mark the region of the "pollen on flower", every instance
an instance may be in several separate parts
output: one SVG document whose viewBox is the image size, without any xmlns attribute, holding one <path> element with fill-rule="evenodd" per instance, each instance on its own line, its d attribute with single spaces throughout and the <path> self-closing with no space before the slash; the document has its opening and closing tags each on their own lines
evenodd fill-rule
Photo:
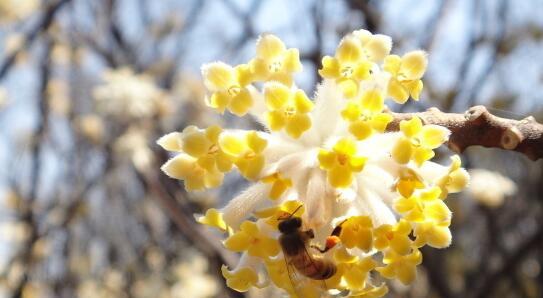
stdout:
<svg viewBox="0 0 543 298">
<path fill-rule="evenodd" d="M 231 129 L 212 126 L 205 129 L 189 126 L 182 131 L 166 134 L 157 143 L 174 156 L 161 167 L 168 176 L 184 181 L 187 190 L 201 190 L 221 185 L 225 174 L 234 169 L 252 184 L 221 208 L 209 210 L 197 218 L 198 222 L 218 229 L 225 234 L 224 248 L 242 254 L 239 262 L 233 269 L 221 268 L 227 285 L 237 291 L 243 292 L 255 287 L 275 286 L 291 297 L 320 297 L 340 292 L 352 297 L 382 297 L 388 293 L 387 282 L 378 283 L 379 277 L 409 284 L 415 280 L 418 266 L 423 260 L 421 247 L 445 248 L 451 244 L 452 236 L 449 228 L 452 220 L 452 214 L 445 201 L 449 193 L 459 192 L 468 185 L 470 175 L 462 168 L 459 156 L 452 156 L 450 165 L 441 165 L 433 161 L 434 150 L 447 141 L 450 133 L 445 127 L 424 124 L 417 116 L 400 123 L 400 132 L 389 133 L 385 130 L 393 118 L 386 107 L 389 100 L 402 104 L 410 98 L 418 100 L 423 87 L 422 79 L 427 66 L 427 53 L 418 50 L 402 55 L 391 54 L 392 42 L 388 36 L 357 30 L 343 38 L 332 56 L 324 56 L 319 73 L 323 78 L 314 97 L 308 97 L 295 83 L 294 74 L 302 70 L 298 49 L 290 49 L 276 36 L 267 33 L 257 40 L 256 57 L 238 66 L 230 66 L 219 61 L 202 66 L 203 79 L 208 91 L 206 104 L 220 113 L 228 111 L 237 116 L 251 115 L 264 126 L 263 131 Z"/>
</svg>

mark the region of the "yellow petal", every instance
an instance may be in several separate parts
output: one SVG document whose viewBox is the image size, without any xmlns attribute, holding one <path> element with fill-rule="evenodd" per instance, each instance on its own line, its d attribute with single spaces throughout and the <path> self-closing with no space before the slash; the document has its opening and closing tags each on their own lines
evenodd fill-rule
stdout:
<svg viewBox="0 0 543 298">
<path fill-rule="evenodd" d="M 236 164 L 242 176 L 249 180 L 253 180 L 257 179 L 259 175 L 265 164 L 265 158 L 261 155 L 257 155 L 256 157 L 249 159 L 242 159 L 237 161 Z"/>
<path fill-rule="evenodd" d="M 355 81 L 351 79 L 342 79 L 338 81 L 339 86 L 343 93 L 346 98 L 351 99 L 349 98 L 354 98 L 358 93 L 358 83 Z"/>
<path fill-rule="evenodd" d="M 400 129 L 404 134 L 407 138 L 411 138 L 418 134 L 422 129 L 423 127 L 422 122 L 419 117 L 415 116 L 408 120 L 402 120 L 400 123 Z"/>
<path fill-rule="evenodd" d="M 351 171 L 356 172 L 361 172 L 364 167 L 367 160 L 367 158 L 366 157 L 358 156 L 351 156 L 349 159 L 349 164 Z"/>
<path fill-rule="evenodd" d="M 221 185 L 223 181 L 224 175 L 223 173 L 217 170 L 212 170 L 214 171 L 206 171 L 205 175 L 204 176 L 204 184 L 206 188 L 213 188 L 217 187 Z"/>
<path fill-rule="evenodd" d="M 434 149 L 440 146 L 447 141 L 449 136 L 450 132 L 447 128 L 435 125 L 426 125 L 422 128 L 420 138 L 422 146 L 432 149 Z"/>
<path fill-rule="evenodd" d="M 267 144 L 267 140 L 259 136 L 259 134 L 255 131 L 250 131 L 246 136 L 248 145 L 253 151 L 253 152 L 257 154 L 260 153 L 266 148 Z"/>
<path fill-rule="evenodd" d="M 171 177 L 177 179 L 185 179 L 185 177 L 193 172 L 197 166 L 196 165 L 196 159 L 186 154 L 182 153 L 167 161 L 161 168 L 161 170 Z"/>
<path fill-rule="evenodd" d="M 416 268 L 417 267 L 413 266 L 403 265 L 405 266 L 400 266 L 397 271 L 397 277 L 403 284 L 407 285 L 412 283 L 416 278 L 417 272 L 416 273 Z"/>
<path fill-rule="evenodd" d="M 383 133 L 388 125 L 393 119 L 392 115 L 391 115 L 387 113 L 379 113 L 375 115 L 374 115 L 370 121 L 370 124 L 372 128 L 376 131 Z"/>
<path fill-rule="evenodd" d="M 400 138 L 395 144 L 393 148 L 392 149 L 391 154 L 394 159 L 397 163 L 404 164 L 406 164 L 410 159 L 413 152 L 412 146 L 410 141 L 409 140 L 409 139 L 404 138 Z"/>
<path fill-rule="evenodd" d="M 253 75 L 252 75 L 250 66 L 247 64 L 241 64 L 235 67 L 236 75 L 236 79 L 240 86 L 243 87 L 251 83 L 253 79 Z"/>
<path fill-rule="evenodd" d="M 415 80 L 404 83 L 403 85 L 407 90 L 413 99 L 417 101 L 418 99 L 419 101 L 420 93 L 422 92 L 423 88 L 423 84 L 422 80 L 418 79 L 420 80 Z"/>
<path fill-rule="evenodd" d="M 389 83 L 387 88 L 387 92 L 388 96 L 392 97 L 395 102 L 400 104 L 404 104 L 409 98 L 409 95 L 408 90 L 406 90 L 400 82 L 394 78 L 390 78 Z"/>
<path fill-rule="evenodd" d="M 300 61 L 298 49 L 292 48 L 293 49 L 289 49 L 284 53 L 283 62 L 283 67 L 286 72 L 298 72 L 302 70 L 302 65 Z"/>
<path fill-rule="evenodd" d="M 420 79 L 423 75 L 426 70 L 427 64 L 428 63 L 427 58 L 427 54 L 423 51 L 419 50 L 417 51 L 413 51 L 406 54 L 402 57 L 401 65 L 399 73 L 408 80 Z"/>
<path fill-rule="evenodd" d="M 459 192 L 467 186 L 470 178 L 468 173 L 465 169 L 461 168 L 453 171 L 449 174 L 449 181 L 446 187 L 447 187 L 448 192 L 453 193 Z"/>
<path fill-rule="evenodd" d="M 434 150 L 426 148 L 419 147 L 414 150 L 413 155 L 413 159 L 418 166 L 421 166 L 425 161 L 429 160 L 435 156 Z"/>
<path fill-rule="evenodd" d="M 373 35 L 367 43 L 363 45 L 363 47 L 369 59 L 374 62 L 380 62 L 390 53 L 392 45 L 392 41 L 390 37 L 385 35 L 377 34 Z"/>
<path fill-rule="evenodd" d="M 256 49 L 257 53 L 257 57 L 267 60 L 271 60 L 282 54 L 286 49 L 284 44 L 277 36 L 270 34 L 264 34 L 257 40 Z"/>
<path fill-rule="evenodd" d="M 182 137 L 182 146 L 184 151 L 188 154 L 194 157 L 199 157 L 205 155 L 212 144 L 206 136 L 204 132 L 200 131 L 197 129 L 193 129 L 193 126 L 190 126 L 185 129 L 181 135 Z"/>
<path fill-rule="evenodd" d="M 372 113 L 377 113 L 382 111 L 384 107 L 384 99 L 380 91 L 376 89 L 372 89 L 362 94 L 361 98 L 360 100 L 362 109 L 363 109 Z"/>
<path fill-rule="evenodd" d="M 356 64 L 352 77 L 354 79 L 360 81 L 360 80 L 364 80 L 370 77 L 370 71 L 373 65 L 371 62 L 367 61 L 363 61 Z"/>
<path fill-rule="evenodd" d="M 283 112 L 279 111 L 273 111 L 265 113 L 266 117 L 269 128 L 273 131 L 277 131 L 283 128 L 286 124 L 286 118 Z"/>
<path fill-rule="evenodd" d="M 226 92 L 216 92 L 212 94 L 210 99 L 208 103 L 207 103 L 210 107 L 215 109 L 222 114 L 223 113 L 230 102 L 231 98 L 229 94 Z"/>
<path fill-rule="evenodd" d="M 397 253 L 401 255 L 404 255 L 408 253 L 411 249 L 411 242 L 407 236 L 405 236 L 395 235 L 393 239 L 390 241 L 390 245 L 393 250 Z"/>
<path fill-rule="evenodd" d="M 345 37 L 340 43 L 336 51 L 336 58 L 339 60 L 340 64 L 349 63 L 354 63 L 358 62 L 361 58 L 362 50 L 359 43 L 353 38 Z"/>
<path fill-rule="evenodd" d="M 178 152 L 182 150 L 181 143 L 181 133 L 177 132 L 173 132 L 163 136 L 159 139 L 157 140 L 157 144 L 163 148 L 164 149 L 170 151 L 178 151 Z"/>
<path fill-rule="evenodd" d="M 354 155 L 356 152 L 356 144 L 352 139 L 348 138 L 342 138 L 334 145 L 333 150 L 338 153 L 347 155 L 348 156 Z"/>
<path fill-rule="evenodd" d="M 320 165 L 321 168 L 326 169 L 330 169 L 335 165 L 336 161 L 336 154 L 333 152 L 322 149 L 320 149 L 318 154 L 318 158 Z"/>
<path fill-rule="evenodd" d="M 313 108 L 314 104 L 313 103 L 307 96 L 303 90 L 297 90 L 294 96 L 294 101 L 297 113 L 306 113 L 310 112 Z"/>
<path fill-rule="evenodd" d="M 400 57 L 396 55 L 389 55 L 385 57 L 384 62 L 383 69 L 388 72 L 392 74 L 395 77 L 400 69 L 401 62 L 402 62 Z"/>
<path fill-rule="evenodd" d="M 360 105 L 357 102 L 353 101 L 349 101 L 346 105 L 345 109 L 341 111 L 341 114 L 343 118 L 349 121 L 356 121 L 360 116 L 362 112 Z"/>
<path fill-rule="evenodd" d="M 328 171 L 328 180 L 330 184 L 334 187 L 339 188 L 349 187 L 351 185 L 353 178 L 352 172 L 350 170 L 345 167 L 344 167 L 337 166 L 332 168 L 332 169 Z"/>
<path fill-rule="evenodd" d="M 311 120 L 307 114 L 295 114 L 295 115 L 291 117 L 287 123 L 286 128 L 286 132 L 292 137 L 296 139 L 298 138 L 306 131 L 311 127 Z"/>
<path fill-rule="evenodd" d="M 228 107 L 230 111 L 231 112 L 236 115 L 240 117 L 245 115 L 249 110 L 253 104 L 253 100 L 249 91 L 245 88 L 243 88 L 230 102 Z"/>
<path fill-rule="evenodd" d="M 222 231 L 226 231 L 227 227 L 227 226 L 223 219 L 222 214 L 217 209 L 211 208 L 206 211 L 206 212 L 204 216 L 200 216 L 197 220 L 199 223 L 220 229 Z"/>
<path fill-rule="evenodd" d="M 340 66 L 338 60 L 334 58 L 329 56 L 325 56 L 324 58 L 323 56 L 322 63 L 323 67 L 319 70 L 319 74 L 324 78 L 336 78 L 340 77 Z"/>
<path fill-rule="evenodd" d="M 230 134 L 222 134 L 219 139 L 219 145 L 222 151 L 223 151 L 227 154 L 234 156 L 237 156 L 243 153 L 247 150 L 247 143 L 241 138 L 237 136 Z"/>
<path fill-rule="evenodd" d="M 282 84 L 272 82 L 265 85 L 264 90 L 264 97 L 267 108 L 272 111 L 280 109 L 288 102 L 291 95 L 289 88 Z"/>
<path fill-rule="evenodd" d="M 254 58 L 256 59 L 252 59 L 249 63 L 251 73 L 254 80 L 261 81 L 265 80 L 269 77 L 270 73 L 270 72 L 267 65 L 265 60 L 258 58 Z"/>
<path fill-rule="evenodd" d="M 370 136 L 372 134 L 372 130 L 371 126 L 365 121 L 359 120 L 350 124 L 349 128 L 349 132 L 359 140 L 363 140 Z"/>
<path fill-rule="evenodd" d="M 229 172 L 232 166 L 232 161 L 230 157 L 231 156 L 229 156 L 221 150 L 219 150 L 215 159 L 218 170 L 220 170 L 222 172 Z"/>
<path fill-rule="evenodd" d="M 236 84 L 236 75 L 235 71 L 231 66 L 221 62 L 216 62 L 214 63 L 207 64 L 202 67 L 202 73 L 204 80 L 205 85 L 212 91 L 218 91 L 216 90 L 226 89 Z"/>
</svg>

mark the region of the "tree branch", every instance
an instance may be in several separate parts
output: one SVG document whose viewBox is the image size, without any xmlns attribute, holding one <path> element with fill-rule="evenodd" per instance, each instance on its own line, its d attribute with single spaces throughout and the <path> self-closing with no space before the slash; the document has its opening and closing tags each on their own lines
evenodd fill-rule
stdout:
<svg viewBox="0 0 543 298">
<path fill-rule="evenodd" d="M 448 128 L 451 132 L 449 140 L 447 144 L 450 149 L 458 153 L 463 152 L 467 147 L 479 145 L 485 147 L 498 148 L 520 152 L 532 160 L 536 160 L 543 157 L 543 124 L 538 123 L 532 116 L 519 120 L 515 120 L 498 117 L 492 114 L 483 106 L 474 106 L 462 114 L 442 112 L 436 108 L 431 108 L 424 112 L 416 113 L 399 113 L 389 112 L 394 118 L 392 122 L 387 126 L 387 131 L 398 131 L 400 121 L 409 119 L 414 116 L 418 116 L 424 124 L 433 124 L 442 126 Z"/>
</svg>

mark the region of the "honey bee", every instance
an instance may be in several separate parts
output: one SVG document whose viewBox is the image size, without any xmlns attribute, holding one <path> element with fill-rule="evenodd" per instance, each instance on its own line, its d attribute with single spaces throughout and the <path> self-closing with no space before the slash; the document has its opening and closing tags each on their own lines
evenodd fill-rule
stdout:
<svg viewBox="0 0 543 298">
<path fill-rule="evenodd" d="M 281 233 L 279 240 L 280 245 L 282 248 L 287 265 L 291 265 L 301 274 L 311 279 L 318 280 L 325 280 L 331 277 L 336 273 L 337 269 L 336 265 L 331 261 L 326 259 L 319 255 L 309 253 L 308 249 L 309 243 L 314 237 L 314 233 L 312 229 L 306 230 L 302 230 L 302 219 L 294 215 L 301 206 L 286 218 L 280 218 L 278 228 Z M 323 254 L 339 242 L 339 235 L 341 231 L 341 224 L 333 230 L 332 235 L 327 238 L 324 249 L 311 245 L 310 247 L 315 248 Z"/>
</svg>

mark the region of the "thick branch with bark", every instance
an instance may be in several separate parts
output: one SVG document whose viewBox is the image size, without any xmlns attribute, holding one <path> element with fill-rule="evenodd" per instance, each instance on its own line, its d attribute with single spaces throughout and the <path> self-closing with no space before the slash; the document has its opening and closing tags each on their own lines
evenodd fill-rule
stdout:
<svg viewBox="0 0 543 298">
<path fill-rule="evenodd" d="M 458 153 L 463 152 L 467 147 L 474 146 L 480 146 L 492 148 L 498 148 L 520 152 L 532 160 L 536 160 L 543 157 L 543 124 L 538 123 L 533 117 L 527 117 L 521 120 L 515 120 L 503 118 L 493 115 L 483 106 L 474 106 L 462 114 L 456 113 L 445 113 L 435 108 L 431 108 L 424 112 L 414 113 L 399 113 L 389 112 L 395 119 L 387 126 L 387 131 L 398 131 L 399 127 L 400 121 L 409 119 L 414 116 L 418 116 L 424 124 L 433 124 L 442 126 L 448 128 L 451 132 L 449 140 L 447 144 L 450 149 Z"/>
</svg>

